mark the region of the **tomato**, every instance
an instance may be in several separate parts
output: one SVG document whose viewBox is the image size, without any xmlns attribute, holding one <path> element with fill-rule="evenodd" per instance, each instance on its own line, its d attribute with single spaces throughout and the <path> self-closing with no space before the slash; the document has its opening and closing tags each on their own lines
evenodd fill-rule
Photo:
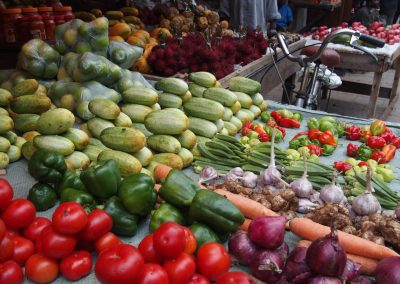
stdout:
<svg viewBox="0 0 400 284">
<path fill-rule="evenodd" d="M 92 264 L 92 255 L 86 251 L 82 250 L 80 251 L 76 251 L 67 257 L 61 260 L 60 265 L 60 271 L 64 278 L 70 281 L 76 281 L 86 276 L 91 272 Z"/>
<path fill-rule="evenodd" d="M 88 217 L 88 221 L 86 226 L 79 234 L 79 238 L 90 241 L 95 241 L 111 230 L 112 226 L 112 219 L 110 215 L 106 211 L 99 209 L 95 209 L 90 213 Z"/>
<path fill-rule="evenodd" d="M 188 284 L 210 284 L 210 281 L 205 277 L 199 274 L 194 274 L 192 278 Z"/>
<path fill-rule="evenodd" d="M 51 282 L 57 278 L 59 271 L 59 269 L 57 261 L 51 258 L 49 258 L 41 254 L 33 254 L 27 261 L 25 265 L 25 273 L 28 279 L 29 279 L 36 283 L 47 283 Z"/>
<path fill-rule="evenodd" d="M 38 239 L 42 230 L 47 227 L 51 225 L 51 221 L 48 219 L 44 217 L 36 217 L 23 231 L 23 236 L 29 239 L 34 242 Z"/>
<path fill-rule="evenodd" d="M 164 257 L 171 258 L 176 258 L 184 251 L 186 242 L 185 239 L 185 234 L 184 230 L 182 226 L 173 222 L 166 222 L 159 227 L 154 233 L 154 247 L 157 253 Z"/>
<path fill-rule="evenodd" d="M 66 202 L 61 204 L 56 209 L 53 214 L 52 218 L 52 222 L 53 226 L 58 232 L 66 234 L 75 234 L 79 232 L 85 228 L 88 222 L 88 217 L 82 206 L 78 203 L 74 202 Z"/>
<path fill-rule="evenodd" d="M 116 235 L 111 232 L 108 232 L 97 240 L 95 244 L 95 249 L 98 254 L 104 250 L 122 243 L 122 242 Z"/>
<path fill-rule="evenodd" d="M 20 234 L 18 230 L 7 229 L 6 231 L 6 235 L 10 237 L 11 238 L 15 237 L 16 236 L 20 236 Z"/>
<path fill-rule="evenodd" d="M 7 207 L 11 202 L 13 198 L 13 190 L 10 184 L 6 179 L 2 178 L 0 178 L 0 210 L 5 210 Z"/>
<path fill-rule="evenodd" d="M 13 255 L 14 249 L 14 244 L 10 236 L 4 236 L 0 244 L 0 263 L 11 259 Z"/>
<path fill-rule="evenodd" d="M 185 234 L 185 247 L 184 252 L 189 254 L 193 254 L 195 252 L 197 244 L 196 239 L 194 235 L 190 229 L 186 227 L 183 227 Z"/>
<path fill-rule="evenodd" d="M 164 268 L 159 265 L 159 264 L 152 263 L 148 263 L 144 265 L 144 267 L 141 276 L 138 281 L 138 284 L 169 284 L 169 280 L 168 275 Z"/>
<path fill-rule="evenodd" d="M 35 207 L 32 202 L 24 199 L 14 199 L 9 205 L 3 212 L 2 218 L 8 228 L 17 230 L 23 228 L 27 226 L 34 220 L 36 213 Z"/>
<path fill-rule="evenodd" d="M 53 258 L 63 258 L 69 255 L 74 251 L 77 241 L 76 236 L 72 235 L 68 235 L 57 232 L 52 226 L 48 226 L 42 231 L 40 236 L 41 248 L 43 254 L 48 257 Z"/>
<path fill-rule="evenodd" d="M 159 255 L 155 249 L 154 244 L 154 236 L 153 234 L 149 234 L 141 241 L 138 247 L 139 250 L 144 258 L 145 262 L 148 263 L 162 263 L 163 259 L 162 256 Z"/>
<path fill-rule="evenodd" d="M 12 260 L 10 260 L 0 264 L 0 284 L 19 284 L 23 282 L 23 272 L 19 264 Z"/>
<path fill-rule="evenodd" d="M 93 252 L 95 249 L 95 243 L 93 241 L 89 241 L 80 239 L 78 239 L 77 244 L 75 249 L 78 250 L 84 250 L 89 252 Z"/>
<path fill-rule="evenodd" d="M 3 219 L 0 219 L 0 244 L 2 240 L 6 234 L 7 230 L 5 223 L 1 220 Z"/>
<path fill-rule="evenodd" d="M 231 263 L 230 257 L 224 246 L 218 243 L 212 242 L 211 243 L 207 243 L 200 247 L 197 254 L 197 261 L 198 269 L 202 275 L 206 276 L 208 279 L 213 280 L 217 279 L 219 276 L 228 271 Z"/>
<path fill-rule="evenodd" d="M 23 266 L 29 257 L 35 253 L 35 247 L 34 243 L 30 240 L 20 236 L 16 236 L 12 238 L 14 245 L 13 255 L 12 259 L 22 266 Z"/>
<path fill-rule="evenodd" d="M 127 244 L 120 244 L 103 251 L 98 257 L 95 266 L 95 273 L 98 280 L 104 284 L 110 283 L 111 284 L 136 283 L 141 275 L 144 267 L 144 260 L 138 249 L 131 245 Z"/>
<path fill-rule="evenodd" d="M 179 257 L 172 259 L 167 260 L 164 264 L 164 268 L 168 274 L 171 284 L 187 284 L 192 278 L 196 270 L 196 264 L 193 256 L 189 255 L 185 253 L 181 253 Z"/>
<path fill-rule="evenodd" d="M 229 272 L 225 273 L 219 277 L 218 278 L 216 282 L 216 284 L 257 284 L 254 280 L 249 274 L 242 272 L 236 271 L 232 271 L 234 272 Z"/>
</svg>

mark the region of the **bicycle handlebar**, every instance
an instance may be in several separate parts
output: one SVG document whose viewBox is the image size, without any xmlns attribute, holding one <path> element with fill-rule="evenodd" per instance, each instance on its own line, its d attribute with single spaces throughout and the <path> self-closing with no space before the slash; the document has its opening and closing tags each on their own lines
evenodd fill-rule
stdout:
<svg viewBox="0 0 400 284">
<path fill-rule="evenodd" d="M 337 37 L 341 35 L 348 35 L 353 36 L 353 35 L 366 42 L 377 47 L 383 47 L 385 44 L 385 42 L 381 40 L 371 36 L 364 34 L 362 34 L 358 31 L 347 29 L 343 29 L 334 32 L 327 36 L 325 40 L 322 42 L 320 47 L 316 53 L 312 56 L 308 57 L 304 55 L 294 56 L 290 53 L 286 44 L 283 36 L 279 33 L 276 34 L 279 43 L 285 56 L 291 61 L 296 62 L 303 66 L 307 63 L 313 62 L 319 59 L 327 45 L 331 42 Z"/>
</svg>

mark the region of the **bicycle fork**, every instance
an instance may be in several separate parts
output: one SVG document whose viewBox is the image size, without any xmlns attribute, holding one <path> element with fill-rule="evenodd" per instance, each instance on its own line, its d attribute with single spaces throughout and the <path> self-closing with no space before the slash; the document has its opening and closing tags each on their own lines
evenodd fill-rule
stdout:
<svg viewBox="0 0 400 284">
<path fill-rule="evenodd" d="M 319 64 L 316 64 L 314 68 L 314 72 L 312 77 L 310 81 L 309 80 L 310 69 L 310 65 L 308 62 L 304 68 L 300 89 L 296 97 L 296 106 L 308 109 L 313 109 L 315 105 L 315 101 L 317 98 L 321 87 L 321 83 L 318 79 L 319 68 Z"/>
</svg>

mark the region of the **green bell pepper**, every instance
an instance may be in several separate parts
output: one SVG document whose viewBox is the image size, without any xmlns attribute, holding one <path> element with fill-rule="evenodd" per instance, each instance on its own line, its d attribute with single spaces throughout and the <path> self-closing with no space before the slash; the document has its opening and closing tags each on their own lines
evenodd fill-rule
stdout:
<svg viewBox="0 0 400 284">
<path fill-rule="evenodd" d="M 364 145 L 366 144 L 361 144 L 357 152 L 356 158 L 360 160 L 366 161 L 371 158 L 370 157 L 372 153 L 372 149 L 368 146 Z"/>
<path fill-rule="evenodd" d="M 308 118 L 307 125 L 308 129 L 319 129 L 319 121 L 315 118 L 310 118 L 309 120 Z"/>
<path fill-rule="evenodd" d="M 37 211 L 44 211 L 56 205 L 57 201 L 57 195 L 55 191 L 49 184 L 41 183 L 35 183 L 29 191 L 27 199 L 33 203 Z"/>
<path fill-rule="evenodd" d="M 346 122 L 344 121 L 337 121 L 336 124 L 336 128 L 335 126 L 338 135 L 339 137 L 343 137 L 345 133 L 345 131 L 348 126 Z"/>
<path fill-rule="evenodd" d="M 189 210 L 189 217 L 191 220 L 203 223 L 209 226 L 217 232 L 224 234 L 227 233 L 235 232 L 239 226 L 243 223 L 245 219 L 242 213 L 229 201 L 224 197 L 210 190 L 202 189 L 196 193 Z"/>
<path fill-rule="evenodd" d="M 122 202 L 125 208 L 131 213 L 140 216 L 145 216 L 149 214 L 154 207 L 157 199 L 157 194 L 154 188 L 154 183 L 152 179 L 148 175 L 141 173 L 133 174 L 124 178 L 119 187 L 118 191 L 118 195 Z"/>
<path fill-rule="evenodd" d="M 203 245 L 207 243 L 214 242 L 220 242 L 220 240 L 217 234 L 209 227 L 203 224 L 198 223 L 194 223 L 189 227 L 193 234 L 194 234 L 197 244 L 196 251 Z"/>
<path fill-rule="evenodd" d="M 275 131 L 275 142 L 279 143 L 280 142 L 284 139 L 283 133 L 280 131 Z M 268 126 L 267 127 L 266 125 L 265 130 L 268 134 L 271 138 L 273 133 L 275 129 L 275 128 Z"/>
<path fill-rule="evenodd" d="M 289 147 L 290 149 L 294 149 L 296 150 L 300 148 L 301 147 L 305 146 L 309 144 L 311 144 L 311 142 L 308 136 L 306 135 L 302 135 L 294 139 L 289 142 Z"/>
<path fill-rule="evenodd" d="M 286 152 L 287 156 L 290 160 L 294 160 L 295 161 L 300 159 L 301 158 L 301 154 L 296 150 L 292 149 L 287 149 Z"/>
<path fill-rule="evenodd" d="M 352 158 L 348 158 L 344 161 L 352 165 L 353 166 L 354 166 L 358 165 L 358 161 L 356 159 Z"/>
<path fill-rule="evenodd" d="M 320 119 L 320 123 L 323 121 L 328 121 L 333 124 L 337 123 L 336 122 L 336 119 L 334 117 L 328 116 L 324 116 Z"/>
<path fill-rule="evenodd" d="M 189 177 L 181 171 L 172 169 L 169 173 L 161 187 L 159 191 L 159 195 L 168 203 L 180 209 L 187 209 L 191 204 L 193 199 L 196 194 L 200 189 L 199 185 Z"/>
<path fill-rule="evenodd" d="M 183 225 L 185 225 L 185 220 L 182 214 L 178 209 L 171 205 L 167 203 L 162 203 L 159 208 L 152 213 L 151 222 L 150 220 L 149 228 L 150 232 L 154 232 L 158 227 L 164 223 L 169 222 L 174 222 Z"/>
<path fill-rule="evenodd" d="M 66 188 L 73 188 L 82 191 L 87 191 L 86 187 L 85 187 L 80 178 L 79 172 L 71 170 L 67 170 L 64 174 L 61 180 L 57 185 L 56 190 L 58 195 L 60 196 L 62 190 Z"/>
<path fill-rule="evenodd" d="M 120 172 L 116 161 L 112 160 L 108 160 L 103 164 L 96 167 L 90 167 L 81 173 L 80 178 L 85 186 L 93 196 L 99 198 L 103 199 L 107 199 L 112 196 L 117 194 L 121 178 Z"/>
<path fill-rule="evenodd" d="M 260 116 L 261 120 L 261 121 L 266 122 L 271 120 L 270 112 L 266 111 L 263 111 Z"/>
<path fill-rule="evenodd" d="M 137 231 L 137 217 L 126 210 L 121 200 L 117 196 L 113 196 L 108 199 L 104 205 L 103 209 L 110 215 L 113 221 L 112 232 L 118 235 L 123 236 L 130 237 L 135 235 Z"/>
<path fill-rule="evenodd" d="M 292 118 L 300 122 L 302 121 L 303 117 L 301 113 L 295 112 L 297 113 L 293 113 L 293 117 Z"/>
<path fill-rule="evenodd" d="M 331 132 L 334 127 L 334 124 L 329 121 L 325 120 L 321 120 L 319 123 L 319 130 L 323 131 L 327 130 L 331 130 Z"/>
<path fill-rule="evenodd" d="M 66 188 L 61 191 L 60 196 L 60 201 L 61 203 L 68 202 L 75 202 L 80 204 L 85 208 L 89 208 L 89 209 L 93 208 L 95 204 L 93 196 L 87 192 L 78 190 L 73 188 Z"/>
<path fill-rule="evenodd" d="M 59 182 L 62 178 L 67 168 L 65 161 L 64 156 L 58 153 L 44 149 L 38 149 L 32 156 L 28 163 L 28 168 L 30 175 L 39 181 L 47 183 L 55 183 Z"/>
<path fill-rule="evenodd" d="M 388 169 L 383 167 L 378 167 L 380 166 L 376 167 L 376 174 L 378 174 L 382 175 L 384 181 L 387 182 L 391 182 L 395 177 L 395 175 L 392 169 Z"/>
<path fill-rule="evenodd" d="M 337 147 L 335 147 L 331 145 L 325 144 L 322 146 L 323 152 L 323 156 L 328 156 L 332 155 L 336 148 Z"/>
</svg>

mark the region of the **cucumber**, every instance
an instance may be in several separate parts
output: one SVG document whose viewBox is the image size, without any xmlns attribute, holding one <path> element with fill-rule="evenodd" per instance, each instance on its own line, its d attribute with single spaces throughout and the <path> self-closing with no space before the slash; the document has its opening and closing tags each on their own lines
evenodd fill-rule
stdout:
<svg viewBox="0 0 400 284">
<path fill-rule="evenodd" d="M 96 117 L 91 119 L 87 122 L 87 126 L 91 134 L 96 138 L 100 138 L 100 136 L 103 130 L 111 127 L 115 127 L 113 123 L 107 120 L 106 120 Z"/>
<path fill-rule="evenodd" d="M 104 150 L 98 155 L 97 160 L 101 162 L 104 161 L 111 160 L 115 160 L 117 163 L 122 176 L 125 177 L 131 175 L 131 174 L 140 173 L 142 166 L 138 159 L 137 159 L 133 156 L 127 153 L 119 151 L 113 150 Z"/>
<path fill-rule="evenodd" d="M 33 138 L 39 135 L 40 135 L 40 133 L 36 131 L 28 131 L 30 132 L 25 132 L 22 136 L 26 141 L 30 141 L 34 139 Z"/>
<path fill-rule="evenodd" d="M 56 152 L 65 156 L 67 156 L 73 153 L 75 149 L 75 147 L 73 143 L 68 139 L 64 137 L 56 135 L 38 135 L 33 138 L 33 143 L 35 147 L 45 149 Z"/>
<path fill-rule="evenodd" d="M 168 108 L 161 110 L 152 112 L 146 117 L 144 123 L 147 129 L 151 132 L 155 134 L 161 134 L 178 135 L 182 133 L 189 128 L 189 120 L 187 116 L 181 111 L 177 109 Z"/>
<path fill-rule="evenodd" d="M 231 107 L 231 109 L 233 113 L 234 114 L 236 114 L 240 109 L 241 111 L 241 105 L 239 101 L 236 101 Z"/>
<path fill-rule="evenodd" d="M 36 123 L 37 129 L 41 134 L 52 135 L 57 135 L 63 133 L 73 126 L 75 121 L 75 117 L 72 112 L 66 109 L 62 108 L 57 108 L 55 109 L 51 109 L 41 114 L 39 118 Z"/>
<path fill-rule="evenodd" d="M 4 115 L 0 115 L 0 134 L 3 134 L 7 132 L 12 130 L 14 126 L 14 123 L 11 117 Z"/>
<path fill-rule="evenodd" d="M 0 107 L 7 107 L 9 104 L 13 97 L 11 93 L 7 90 L 3 89 L 0 88 Z"/>
<path fill-rule="evenodd" d="M 18 113 L 29 113 L 40 114 L 50 109 L 51 107 L 51 101 L 49 97 L 40 95 L 41 96 L 35 95 L 27 95 L 19 97 L 14 97 L 10 103 L 10 107 L 13 112 Z"/>
<path fill-rule="evenodd" d="M 232 136 L 236 135 L 237 131 L 238 133 L 238 128 L 232 123 L 225 121 L 224 122 L 224 126 L 228 131 L 228 135 Z"/>
<path fill-rule="evenodd" d="M 129 116 L 122 112 L 120 112 L 119 116 L 114 120 L 113 121 L 113 122 L 115 126 L 124 127 L 132 127 L 132 121 Z"/>
<path fill-rule="evenodd" d="M 189 117 L 189 129 L 194 133 L 197 135 L 204 136 L 204 137 L 213 138 L 218 131 L 217 126 L 212 122 L 204 119 L 193 117 Z"/>
<path fill-rule="evenodd" d="M 65 161 L 68 169 L 73 170 L 80 170 L 85 169 L 89 166 L 91 161 L 90 159 L 85 153 L 77 151 L 74 151 L 73 153 L 65 157 Z"/>
<path fill-rule="evenodd" d="M 266 111 L 268 107 L 268 105 L 267 101 L 264 100 L 259 106 L 258 104 L 258 106 L 261 111 L 262 113 L 262 111 Z"/>
<path fill-rule="evenodd" d="M 21 149 L 24 144 L 24 143 L 28 142 L 22 137 L 17 137 L 16 141 L 14 145 Z"/>
<path fill-rule="evenodd" d="M 189 100 L 193 97 L 190 91 L 188 91 L 181 97 L 184 104 L 186 102 Z"/>
<path fill-rule="evenodd" d="M 217 130 L 218 132 L 222 130 L 223 127 L 224 129 L 224 121 L 221 119 L 214 121 L 215 125 L 217 126 Z"/>
<path fill-rule="evenodd" d="M 152 151 L 148 148 L 147 147 L 143 147 L 142 149 L 132 155 L 138 159 L 143 167 L 147 167 L 151 162 L 153 159 L 153 155 Z"/>
<path fill-rule="evenodd" d="M 230 79 L 229 84 L 229 89 L 232 91 L 245 93 L 249 95 L 253 95 L 261 91 L 261 84 L 258 82 L 254 80 L 247 78 L 238 76 Z"/>
<path fill-rule="evenodd" d="M 179 155 L 172 153 L 158 153 L 160 154 L 155 154 L 153 158 L 153 162 L 155 162 L 167 165 L 175 169 L 180 170 L 183 168 L 183 163 L 182 159 Z"/>
<path fill-rule="evenodd" d="M 194 72 L 189 74 L 188 79 L 193 82 L 203 87 L 207 88 L 214 87 L 216 83 L 216 77 L 212 74 L 208 72 L 201 71 L 199 72 Z"/>
<path fill-rule="evenodd" d="M 8 165 L 10 161 L 8 156 L 7 153 L 0 152 L 0 169 L 5 169 Z"/>
<path fill-rule="evenodd" d="M 196 84 L 197 83 L 190 82 L 188 86 L 189 86 L 189 91 L 191 92 L 192 96 L 197 97 L 203 97 L 204 92 L 208 89 L 201 86 Z"/>
<path fill-rule="evenodd" d="M 171 93 L 182 96 L 188 91 L 188 86 L 186 82 L 181 79 L 175 78 L 164 78 L 159 81 L 155 84 L 155 88 L 164 92 Z"/>
<path fill-rule="evenodd" d="M 258 118 L 260 116 L 261 112 L 260 108 L 257 106 L 253 105 L 248 109 L 254 113 L 255 118 Z"/>
<path fill-rule="evenodd" d="M 7 156 L 9 157 L 9 162 L 11 163 L 16 161 L 20 159 L 21 157 L 21 149 L 14 145 L 11 145 L 7 152 Z"/>
<path fill-rule="evenodd" d="M 151 107 L 153 111 L 160 110 L 161 108 L 160 104 L 158 103 L 155 104 L 151 106 Z"/>
<path fill-rule="evenodd" d="M 25 142 L 21 148 L 21 152 L 24 158 L 29 161 L 34 152 L 38 149 L 34 146 L 33 141 L 27 141 L 26 144 Z"/>
<path fill-rule="evenodd" d="M 263 96 L 259 93 L 255 93 L 257 94 L 252 95 L 253 104 L 259 106 L 264 100 Z"/>
<path fill-rule="evenodd" d="M 233 116 L 233 113 L 231 109 L 226 107 L 224 109 L 224 114 L 222 119 L 225 121 L 230 121 Z"/>
<path fill-rule="evenodd" d="M 235 114 L 235 118 L 236 117 L 243 123 L 241 124 L 245 124 L 247 122 L 251 122 L 254 117 L 254 115 L 250 115 L 242 110 L 239 111 L 239 112 Z"/>
<path fill-rule="evenodd" d="M 9 116 L 9 112 L 5 109 L 1 107 L 0 108 L 0 115 L 2 115 Z"/>
<path fill-rule="evenodd" d="M 229 122 L 235 125 L 237 129 L 239 129 L 240 130 L 243 126 L 242 122 L 241 121 L 241 120 L 234 116 L 233 116 Z"/>
<path fill-rule="evenodd" d="M 17 131 L 22 133 L 34 130 L 36 130 L 37 126 L 37 121 L 39 120 L 40 116 L 41 115 L 35 114 L 17 114 L 13 117 L 14 123 L 14 129 Z"/>
<path fill-rule="evenodd" d="M 7 152 L 9 149 L 11 145 L 10 141 L 4 137 L 0 136 L 0 152 Z"/>
<path fill-rule="evenodd" d="M 169 135 L 153 135 L 147 138 L 147 143 L 148 147 L 154 151 L 164 153 L 173 153 L 178 154 L 181 149 L 181 145 L 178 140 L 174 137 Z"/>
<path fill-rule="evenodd" d="M 181 149 L 178 154 L 181 159 L 182 159 L 183 163 L 183 168 L 185 168 L 191 165 L 193 161 L 194 158 L 192 152 L 185 148 L 181 148 Z"/>
<path fill-rule="evenodd" d="M 82 150 L 86 148 L 86 147 L 89 143 L 89 136 L 83 131 L 79 129 L 75 128 L 69 128 L 62 136 L 70 140 L 74 145 L 76 150 Z"/>
<path fill-rule="evenodd" d="M 183 102 L 181 98 L 177 95 L 168 93 L 162 93 L 160 94 L 159 95 L 158 102 L 162 109 L 163 108 L 177 108 L 181 107 Z"/>
<path fill-rule="evenodd" d="M 219 102 L 225 106 L 230 107 L 237 101 L 237 99 L 236 95 L 232 92 L 226 89 L 220 88 L 213 88 L 215 87 L 207 89 L 204 93 L 203 97 Z"/>
<path fill-rule="evenodd" d="M 196 135 L 191 131 L 189 129 L 185 131 L 180 135 L 175 136 L 178 140 L 183 148 L 191 149 L 196 145 L 197 139 Z"/>
<path fill-rule="evenodd" d="M 97 98 L 89 102 L 88 107 L 90 112 L 99 117 L 108 120 L 115 120 L 120 114 L 120 109 L 118 105 L 114 102 L 108 99 L 101 98 Z"/>
<path fill-rule="evenodd" d="M 225 128 L 224 128 L 218 133 L 224 135 L 229 135 L 229 131 Z"/>
<path fill-rule="evenodd" d="M 130 88 L 122 93 L 122 98 L 125 103 L 139 104 L 142 105 L 151 106 L 157 103 L 158 99 L 158 95 L 157 92 L 149 88 L 143 87 L 133 87 L 135 88 Z"/>
<path fill-rule="evenodd" d="M 240 92 L 234 92 L 237 97 L 240 104 L 242 108 L 244 108 L 248 109 L 252 106 L 253 102 L 252 98 L 248 95 L 244 93 Z"/>
<path fill-rule="evenodd" d="M 84 120 L 88 120 L 95 117 L 95 116 L 89 109 L 89 103 L 88 101 L 84 101 L 80 103 L 79 103 L 76 109 L 76 113 L 80 118 Z"/>
<path fill-rule="evenodd" d="M 136 104 L 123 104 L 121 109 L 125 114 L 129 116 L 133 123 L 134 122 L 143 123 L 145 119 L 146 116 L 153 111 L 150 107 L 142 105 Z"/>
<path fill-rule="evenodd" d="M 209 99 L 203 98 L 194 97 L 188 101 L 183 105 L 185 113 L 190 116 L 196 117 L 213 121 L 215 121 L 222 118 L 224 114 L 224 108 L 222 104 L 218 102 Z"/>
<path fill-rule="evenodd" d="M 133 122 L 132 127 L 139 130 L 147 137 L 148 137 L 154 134 L 147 130 L 147 129 L 143 123 L 134 123 Z"/>
<path fill-rule="evenodd" d="M 102 140 L 100 140 L 96 138 L 89 138 L 89 145 L 91 145 L 99 147 L 103 149 L 104 150 L 111 150 L 111 149 L 105 146 L 101 141 Z"/>
<path fill-rule="evenodd" d="M 92 145 L 88 145 L 83 151 L 84 154 L 89 157 L 90 161 L 92 162 L 96 162 L 97 160 L 98 155 L 103 151 L 106 150 L 98 146 Z"/>
<path fill-rule="evenodd" d="M 146 142 L 146 138 L 144 134 L 138 130 L 134 128 L 116 127 L 105 128 L 101 133 L 100 138 L 104 145 L 114 150 L 116 150 L 131 153 L 135 153 L 144 147 Z"/>
<path fill-rule="evenodd" d="M 240 110 L 245 113 L 247 113 L 250 117 L 252 122 L 255 118 L 255 114 L 251 111 L 248 109 L 242 109 L 244 110 Z"/>
</svg>

